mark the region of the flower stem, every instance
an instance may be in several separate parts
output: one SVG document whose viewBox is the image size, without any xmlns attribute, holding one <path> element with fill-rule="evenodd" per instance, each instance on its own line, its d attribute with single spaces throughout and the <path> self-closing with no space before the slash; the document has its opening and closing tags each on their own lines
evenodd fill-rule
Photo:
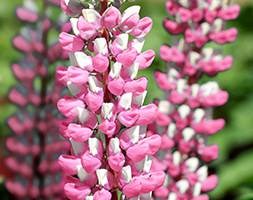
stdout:
<svg viewBox="0 0 253 200">
<path fill-rule="evenodd" d="M 100 12 L 101 15 L 104 13 L 108 6 L 108 0 L 100 0 L 101 9 Z"/>
</svg>

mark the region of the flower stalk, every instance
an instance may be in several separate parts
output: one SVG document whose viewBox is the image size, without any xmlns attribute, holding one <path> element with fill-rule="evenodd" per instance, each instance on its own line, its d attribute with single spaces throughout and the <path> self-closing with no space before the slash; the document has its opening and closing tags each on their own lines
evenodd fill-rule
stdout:
<svg viewBox="0 0 253 200">
<path fill-rule="evenodd" d="M 71 63 L 69 67 L 59 67 L 57 71 L 58 81 L 68 88 L 71 94 L 61 99 L 58 103 L 58 110 L 67 118 L 61 127 L 61 133 L 72 145 L 71 155 L 63 155 L 58 159 L 66 175 L 65 192 L 66 197 L 73 200 L 84 199 L 118 199 L 118 193 L 122 194 L 120 199 L 147 198 L 152 197 L 152 191 L 161 186 L 164 180 L 164 172 L 151 169 L 152 157 L 158 150 L 161 142 L 160 136 L 156 135 L 148 136 L 147 126 L 153 122 L 156 116 L 157 108 L 154 104 L 143 106 L 147 90 L 147 79 L 143 77 L 137 77 L 138 70 L 144 69 L 150 66 L 154 58 L 154 52 L 150 50 L 142 52 L 145 37 L 149 32 L 152 26 L 152 21 L 147 16 L 141 19 L 139 15 L 140 6 L 129 7 L 122 13 L 108 1 L 101 1 L 100 9 L 91 4 L 88 8 L 74 6 L 74 1 L 66 1 L 62 0 L 61 5 L 63 10 L 70 16 L 71 29 L 60 34 L 60 41 L 64 50 L 68 51 Z"/>
<path fill-rule="evenodd" d="M 214 160 L 218 158 L 218 145 L 208 145 L 208 138 L 212 135 L 217 133 L 224 127 L 225 123 L 224 119 L 213 119 L 212 112 L 215 107 L 224 105 L 228 99 L 228 93 L 220 89 L 218 85 L 215 81 L 209 81 L 202 84 L 202 77 L 207 76 L 213 77 L 219 73 L 230 69 L 233 60 L 231 56 L 223 56 L 218 49 L 212 48 L 209 44 L 214 43 L 221 45 L 232 42 L 236 39 L 237 34 L 237 30 L 234 28 L 225 29 L 225 21 L 236 19 L 239 13 L 240 8 L 236 5 L 231 5 L 228 1 L 216 0 L 201 0 L 197 1 L 183 0 L 167 0 L 166 5 L 166 9 L 170 16 L 164 20 L 163 24 L 165 29 L 172 35 L 174 35 L 175 41 L 161 46 L 160 51 L 160 58 L 167 63 L 167 72 L 156 72 L 155 76 L 158 86 L 165 92 L 165 99 L 156 101 L 159 111 L 156 123 L 149 127 L 151 132 L 160 134 L 162 138 L 161 147 L 154 165 L 155 169 L 162 169 L 168 174 L 162 187 L 155 191 L 154 196 L 160 199 L 179 200 L 183 199 L 200 200 L 205 200 L 209 199 L 207 193 L 215 188 L 218 183 L 218 177 L 214 174 L 210 173 L 207 166 Z"/>
<path fill-rule="evenodd" d="M 16 9 L 17 18 L 23 22 L 24 26 L 19 34 L 13 38 L 13 46 L 22 53 L 22 58 L 12 65 L 12 71 L 18 81 L 17 85 L 12 88 L 9 94 L 10 101 L 17 106 L 17 112 L 8 119 L 8 124 L 13 134 L 6 140 L 6 144 L 9 154 L 5 162 L 8 168 L 16 175 L 6 180 L 6 187 L 16 199 L 57 199 L 62 197 L 63 183 L 61 179 L 61 170 L 57 161 L 58 153 L 68 149 L 68 144 L 60 138 L 57 132 L 57 125 L 60 119 L 54 107 L 61 94 L 62 88 L 51 79 L 55 75 L 49 72 L 51 67 L 58 61 L 62 61 L 66 58 L 66 54 L 61 50 L 59 43 L 49 43 L 50 31 L 56 27 L 56 30 L 64 24 L 59 21 L 55 21 L 46 13 L 50 9 L 56 9 L 60 2 L 43 0 L 43 11 L 39 13 L 37 5 L 34 1 L 29 0 L 25 0 L 24 5 Z"/>
</svg>

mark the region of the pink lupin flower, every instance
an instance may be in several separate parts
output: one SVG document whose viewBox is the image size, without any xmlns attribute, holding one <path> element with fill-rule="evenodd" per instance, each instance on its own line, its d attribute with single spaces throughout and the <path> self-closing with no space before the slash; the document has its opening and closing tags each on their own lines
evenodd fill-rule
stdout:
<svg viewBox="0 0 253 200">
<path fill-rule="evenodd" d="M 174 45 L 162 45 L 160 49 L 160 58 L 167 63 L 168 68 L 167 73 L 159 72 L 155 72 L 155 78 L 159 87 L 166 92 L 166 99 L 155 102 L 158 107 L 158 112 L 156 122 L 149 126 L 149 135 L 161 133 L 161 147 L 151 168 L 164 170 L 167 174 L 163 186 L 154 191 L 154 197 L 159 199 L 180 200 L 186 199 L 201 200 L 205 200 L 210 199 L 206 193 L 214 189 L 218 183 L 218 179 L 216 175 L 209 174 L 207 165 L 214 160 L 218 158 L 218 145 L 207 145 L 207 137 L 214 134 L 223 129 L 225 122 L 223 119 L 212 119 L 212 111 L 214 107 L 221 106 L 227 102 L 228 98 L 228 93 L 220 89 L 217 83 L 212 81 L 199 85 L 198 80 L 205 74 L 213 76 L 220 72 L 227 70 L 231 67 L 233 60 L 231 56 L 223 56 L 213 49 L 205 46 L 207 43 L 212 42 L 219 44 L 223 44 L 235 41 L 237 34 L 236 28 L 225 29 L 225 21 L 237 18 L 240 8 L 236 5 L 228 5 L 222 1 L 210 0 L 191 1 L 189 0 L 167 0 L 166 7 L 167 12 L 172 16 L 168 19 L 165 19 L 164 24 L 165 29 L 171 34 L 182 36 Z M 124 142 L 124 147 L 128 147 L 131 143 L 131 135 L 127 132 L 123 132 L 121 136 Z M 137 158 L 142 153 L 131 153 Z M 145 147 L 143 144 L 141 152 L 145 152 Z"/>
<path fill-rule="evenodd" d="M 54 109 L 57 101 L 62 92 L 62 88 L 50 78 L 53 74 L 47 69 L 56 63 L 65 59 L 66 55 L 59 46 L 59 43 L 52 44 L 48 44 L 48 33 L 56 27 L 63 26 L 62 22 L 55 21 L 48 13 L 48 9 L 43 10 L 39 14 L 37 2 L 33 1 L 24 1 L 24 6 L 17 8 L 16 12 L 17 18 L 25 23 L 20 34 L 13 38 L 13 44 L 15 48 L 21 52 L 23 56 L 21 60 L 11 66 L 14 75 L 18 81 L 17 85 L 10 90 L 9 94 L 9 98 L 12 103 L 17 106 L 17 111 L 7 121 L 8 126 L 12 131 L 12 135 L 6 139 L 6 146 L 9 152 L 8 156 L 5 161 L 6 166 L 16 175 L 6 179 L 6 187 L 11 194 L 13 199 L 57 199 L 62 198 L 63 186 L 60 167 L 57 161 L 60 152 L 66 152 L 69 148 L 68 143 L 62 140 L 57 133 L 57 126 L 61 120 L 58 115 L 56 110 Z M 61 81 L 63 81 L 70 77 L 71 81 L 76 82 L 80 77 L 76 76 L 75 70 L 71 69 L 64 74 Z M 46 7 L 59 6 L 59 2 L 42 0 Z M 35 83 L 35 79 L 41 82 L 40 87 Z M 91 134 L 87 131 L 87 135 Z"/>
<path fill-rule="evenodd" d="M 122 192 L 122 196 L 129 198 L 150 198 L 152 192 L 161 186 L 164 181 L 164 174 L 162 170 L 151 170 L 152 156 L 159 150 L 161 143 L 161 137 L 156 134 L 149 136 L 147 132 L 147 126 L 153 122 L 157 115 L 157 108 L 156 104 L 143 105 L 147 90 L 148 80 L 144 77 L 137 78 L 138 70 L 149 67 L 155 57 L 153 50 L 142 51 L 144 38 L 152 28 L 152 20 L 147 17 L 141 19 L 139 15 L 140 7 L 134 6 L 127 8 L 123 13 L 106 1 L 99 2 L 101 9 L 99 13 L 91 4 L 89 9 L 83 9 L 74 14 L 71 0 L 67 2 L 63 0 L 62 5 L 64 11 L 72 16 L 70 20 L 73 30 L 60 34 L 60 41 L 63 48 L 69 52 L 71 64 L 68 68 L 60 67 L 56 70 L 58 81 L 70 90 L 72 96 L 67 96 L 58 101 L 58 110 L 67 118 L 60 128 L 62 134 L 72 145 L 71 155 L 63 155 L 58 159 L 66 176 L 65 185 L 65 194 L 70 200 L 83 199 L 108 200 L 117 198 L 117 191 Z"/>
</svg>

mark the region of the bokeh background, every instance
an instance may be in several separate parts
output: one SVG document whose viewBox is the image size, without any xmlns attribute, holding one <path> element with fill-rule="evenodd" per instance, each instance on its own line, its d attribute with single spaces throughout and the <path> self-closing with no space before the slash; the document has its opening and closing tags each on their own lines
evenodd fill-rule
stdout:
<svg viewBox="0 0 253 200">
<path fill-rule="evenodd" d="M 225 117 L 227 124 L 225 129 L 210 139 L 210 143 L 217 143 L 220 147 L 220 158 L 211 166 L 211 170 L 218 173 L 220 180 L 218 188 L 211 193 L 211 199 L 216 200 L 253 200 L 253 0 L 234 0 L 241 5 L 241 13 L 239 18 L 235 21 L 229 23 L 228 26 L 236 26 L 239 30 L 239 36 L 236 42 L 222 47 L 225 54 L 232 54 L 235 61 L 232 69 L 215 77 L 210 78 L 216 80 L 220 83 L 221 87 L 229 91 L 230 95 L 230 100 L 227 105 L 217 109 L 214 112 L 216 117 Z M 21 4 L 23 0 L 0 0 L 0 199 L 8 200 L 8 194 L 4 187 L 4 176 L 8 175 L 8 171 L 3 166 L 3 158 L 5 154 L 4 145 L 4 139 L 10 132 L 6 125 L 6 118 L 15 111 L 15 107 L 10 104 L 7 97 L 8 90 L 16 82 L 11 73 L 10 66 L 12 61 L 18 59 L 21 55 L 12 48 L 11 39 L 19 30 L 22 24 L 16 20 L 14 13 L 15 7 Z M 165 0 L 138 0 L 134 3 L 142 5 L 142 15 L 148 15 L 152 17 L 154 21 L 154 27 L 151 33 L 147 38 L 145 48 L 154 48 L 157 53 L 161 44 L 172 42 L 172 38 L 163 30 L 161 23 L 166 14 L 164 6 Z M 155 70 L 165 70 L 165 64 L 156 59 L 151 68 L 142 73 L 149 77 L 149 95 L 146 102 L 150 102 L 154 98 L 162 98 L 162 92 L 157 89 L 152 75 Z"/>
</svg>

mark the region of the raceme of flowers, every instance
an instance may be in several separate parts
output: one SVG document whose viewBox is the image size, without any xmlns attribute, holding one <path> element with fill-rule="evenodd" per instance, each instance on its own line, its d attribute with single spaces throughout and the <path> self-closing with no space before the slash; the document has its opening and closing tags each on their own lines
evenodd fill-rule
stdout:
<svg viewBox="0 0 253 200">
<path fill-rule="evenodd" d="M 167 174 L 163 186 L 156 190 L 154 194 L 156 198 L 170 200 L 205 200 L 210 199 L 206 193 L 212 190 L 217 186 L 218 180 L 217 175 L 209 173 L 208 164 L 218 158 L 218 146 L 214 144 L 210 146 L 207 141 L 208 137 L 215 134 L 223 128 L 225 123 L 223 119 L 212 119 L 212 108 L 224 105 L 228 99 L 228 93 L 220 89 L 218 85 L 215 81 L 211 81 L 201 84 L 197 82 L 205 75 L 213 76 L 220 72 L 227 70 L 231 67 L 233 60 L 231 56 L 224 56 L 219 54 L 219 50 L 210 47 L 209 43 L 224 44 L 232 42 L 236 39 L 237 34 L 237 30 L 234 28 L 225 29 L 225 22 L 237 18 L 240 9 L 238 5 L 231 5 L 225 0 L 167 0 L 166 9 L 170 17 L 164 20 L 164 27 L 170 34 L 174 35 L 175 40 L 168 45 L 162 45 L 160 49 L 160 56 L 167 64 L 168 69 L 166 73 L 162 72 L 156 72 L 155 77 L 158 85 L 166 94 L 165 99 L 156 101 L 159 111 L 155 125 L 148 127 L 151 133 L 160 133 L 162 138 L 161 147 L 157 156 L 157 160 L 153 162 L 152 169 L 157 170 L 163 169 Z"/>
<path fill-rule="evenodd" d="M 59 43 L 55 43 L 49 44 L 49 32 L 55 28 L 61 26 L 60 21 L 54 23 L 45 12 L 58 5 L 57 1 L 51 2 L 42 1 L 47 8 L 40 13 L 37 7 L 37 3 L 30 0 L 25 0 L 23 6 L 17 8 L 16 12 L 17 18 L 23 22 L 24 26 L 19 34 L 13 38 L 13 46 L 22 53 L 22 58 L 18 61 L 13 63 L 12 70 L 18 82 L 11 90 L 9 94 L 10 101 L 17 106 L 17 112 L 8 119 L 8 124 L 13 133 L 6 141 L 6 145 L 9 152 L 6 162 L 7 167 L 11 170 L 14 176 L 6 180 L 6 186 L 10 193 L 17 199 L 62 199 L 63 183 L 61 179 L 61 169 L 57 161 L 60 152 L 65 152 L 68 148 L 68 143 L 60 139 L 57 127 L 60 119 L 57 116 L 56 104 L 61 94 L 61 87 L 54 85 L 50 88 L 50 75 L 48 67 L 58 61 L 62 61 L 66 56 L 62 50 Z"/>
<path fill-rule="evenodd" d="M 70 28 L 60 34 L 60 42 L 64 50 L 68 51 L 71 64 L 69 67 L 58 67 L 57 76 L 59 82 L 68 87 L 71 94 L 58 101 L 58 109 L 67 118 L 61 126 L 61 134 L 69 140 L 72 146 L 71 155 L 63 155 L 59 158 L 59 162 L 63 169 L 66 176 L 66 182 L 64 188 L 66 197 L 73 200 L 93 199 L 98 200 L 104 200 L 117 199 L 119 194 L 124 199 L 146 198 L 150 199 L 151 193 L 163 184 L 165 175 L 163 171 L 151 170 L 152 157 L 159 149 L 161 142 L 160 136 L 155 134 L 150 137 L 147 133 L 147 125 L 153 122 L 157 114 L 157 108 L 155 104 L 143 105 L 147 90 L 148 80 L 144 77 L 137 78 L 137 72 L 150 66 L 155 56 L 153 50 L 141 51 L 146 37 L 152 26 L 152 21 L 149 17 L 139 18 L 140 6 L 134 6 L 127 8 L 122 14 L 116 7 L 112 6 L 105 1 L 101 1 L 100 11 L 95 10 L 94 7 L 78 9 L 74 5 L 73 1 L 63 0 L 61 4 L 64 11 L 71 16 L 70 21 Z"/>
</svg>

